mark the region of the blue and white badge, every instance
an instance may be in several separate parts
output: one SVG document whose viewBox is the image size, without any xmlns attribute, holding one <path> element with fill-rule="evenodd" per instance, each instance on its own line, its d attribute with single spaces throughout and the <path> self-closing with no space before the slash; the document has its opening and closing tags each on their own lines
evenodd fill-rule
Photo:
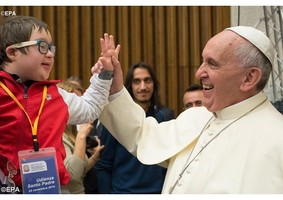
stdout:
<svg viewBox="0 0 283 200">
<path fill-rule="evenodd" d="M 56 155 L 55 148 L 51 147 L 47 148 L 43 148 L 38 151 L 30 150 L 19 151 L 20 170 L 21 174 L 23 189 L 23 194 L 60 194 L 61 192 L 58 171 Z"/>
</svg>

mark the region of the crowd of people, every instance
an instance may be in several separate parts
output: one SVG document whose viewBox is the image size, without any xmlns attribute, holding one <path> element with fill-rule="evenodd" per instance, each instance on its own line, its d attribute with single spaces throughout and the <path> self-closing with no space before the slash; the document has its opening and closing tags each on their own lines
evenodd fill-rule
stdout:
<svg viewBox="0 0 283 200">
<path fill-rule="evenodd" d="M 261 193 L 283 193 L 283 117 L 267 98 L 263 91 L 274 65 L 275 50 L 269 38 L 262 32 L 252 27 L 240 26 L 227 28 L 210 39 L 202 51 L 203 62 L 195 74 L 200 83 L 189 86 L 184 93 L 183 99 L 184 111 L 175 118 L 174 111 L 159 102 L 159 84 L 153 68 L 148 63 L 140 62 L 130 66 L 124 82 L 123 74 L 119 59 L 120 45 L 116 46 L 112 35 L 104 34 L 100 41 L 101 47 L 101 55 L 91 70 L 92 74 L 88 88 L 84 90 L 78 78 L 73 77 L 63 82 L 48 79 L 53 66 L 56 49 L 53 44 L 48 25 L 34 17 L 24 16 L 12 16 L 7 18 L 0 27 L 0 134 L 0 178 L 1 187 L 17 187 L 16 193 L 44 193 L 81 194 L 85 193 L 102 194 L 161 194 L 218 193 L 222 194 Z M 51 187 L 45 187 L 35 182 L 40 180 Z M 58 182 L 59 190 L 53 190 Z"/>
</svg>

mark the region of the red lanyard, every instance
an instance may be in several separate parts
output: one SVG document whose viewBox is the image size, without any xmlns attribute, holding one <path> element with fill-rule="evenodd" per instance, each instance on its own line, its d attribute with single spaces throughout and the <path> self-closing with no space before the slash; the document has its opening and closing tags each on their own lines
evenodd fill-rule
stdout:
<svg viewBox="0 0 283 200">
<path fill-rule="evenodd" d="M 38 114 L 34 122 L 34 124 L 32 124 L 32 122 L 28 114 L 25 109 L 22 105 L 10 90 L 0 81 L 0 85 L 6 92 L 16 103 L 23 111 L 27 117 L 28 120 L 31 126 L 32 134 L 33 138 L 32 136 L 34 146 L 34 150 L 37 151 L 39 150 L 39 144 L 37 140 L 37 135 L 38 123 L 40 115 L 42 111 L 47 94 L 47 86 L 45 85 L 43 89 L 42 101 L 39 109 Z"/>
</svg>

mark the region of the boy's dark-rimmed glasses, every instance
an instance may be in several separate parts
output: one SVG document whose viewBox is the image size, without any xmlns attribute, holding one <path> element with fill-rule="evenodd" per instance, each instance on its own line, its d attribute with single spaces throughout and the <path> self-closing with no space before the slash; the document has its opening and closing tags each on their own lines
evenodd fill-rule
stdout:
<svg viewBox="0 0 283 200">
<path fill-rule="evenodd" d="M 28 41 L 15 44 L 11 45 L 15 48 L 21 48 L 30 46 L 35 45 L 39 46 L 38 47 L 39 52 L 42 54 L 47 54 L 49 49 L 54 56 L 55 56 L 56 48 L 53 44 L 50 44 L 45 41 L 40 40 L 36 40 L 34 41 Z"/>
</svg>

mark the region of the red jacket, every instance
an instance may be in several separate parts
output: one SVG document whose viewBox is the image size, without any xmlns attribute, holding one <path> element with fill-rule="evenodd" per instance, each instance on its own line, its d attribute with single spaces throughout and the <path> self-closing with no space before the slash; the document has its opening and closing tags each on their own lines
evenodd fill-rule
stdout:
<svg viewBox="0 0 283 200">
<path fill-rule="evenodd" d="M 55 147 L 61 185 L 66 185 L 69 181 L 70 177 L 64 165 L 65 151 L 62 141 L 62 135 L 69 117 L 68 108 L 62 97 L 59 93 L 56 85 L 57 81 L 47 81 L 35 82 L 27 89 L 23 83 L 17 83 L 10 74 L 0 70 L 0 80 L 6 85 L 19 101 L 28 113 L 33 123 L 38 114 L 38 112 L 42 100 L 43 86 L 47 84 L 47 97 L 40 116 L 38 126 L 37 136 L 40 148 L 49 147 Z M 24 113 L 11 97 L 7 94 L 0 85 L 0 154 L 4 156 L 13 162 L 17 166 L 18 172 L 13 179 L 17 186 L 22 186 L 19 168 L 18 152 L 21 150 L 33 149 L 32 134 L 31 127 L 26 115 Z M 6 162 L 4 159 L 0 159 L 0 166 L 3 172 L 7 175 Z"/>
</svg>

